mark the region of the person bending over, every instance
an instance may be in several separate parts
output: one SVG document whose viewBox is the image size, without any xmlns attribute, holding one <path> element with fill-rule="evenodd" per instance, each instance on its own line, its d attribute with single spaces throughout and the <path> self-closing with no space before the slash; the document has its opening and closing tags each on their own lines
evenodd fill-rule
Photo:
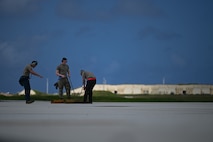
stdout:
<svg viewBox="0 0 213 142">
<path fill-rule="evenodd" d="M 82 77 L 82 82 L 83 86 L 82 86 L 85 91 L 84 98 L 84 102 L 87 103 L 85 102 L 91 103 L 93 102 L 92 97 L 93 93 L 93 89 L 96 83 L 96 79 L 95 75 L 91 72 L 83 70 L 82 71 L 81 69 L 80 74 Z"/>
</svg>

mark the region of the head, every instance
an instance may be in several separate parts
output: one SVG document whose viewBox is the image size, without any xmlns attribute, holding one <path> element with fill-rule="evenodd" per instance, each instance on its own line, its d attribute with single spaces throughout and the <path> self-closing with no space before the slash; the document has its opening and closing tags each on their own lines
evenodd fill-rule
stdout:
<svg viewBox="0 0 213 142">
<path fill-rule="evenodd" d="M 80 75 L 82 75 L 84 71 L 85 70 L 80 70 Z"/>
<path fill-rule="evenodd" d="M 63 57 L 65 58 L 62 58 L 62 63 L 67 63 L 67 58 Z"/>
<path fill-rule="evenodd" d="M 31 65 L 33 68 L 37 66 L 38 64 L 38 62 L 36 61 L 32 61 Z"/>
</svg>

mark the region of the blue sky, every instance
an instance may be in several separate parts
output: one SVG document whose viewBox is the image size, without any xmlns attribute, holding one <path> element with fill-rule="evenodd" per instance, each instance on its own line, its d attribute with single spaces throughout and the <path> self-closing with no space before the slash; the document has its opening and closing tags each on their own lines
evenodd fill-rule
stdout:
<svg viewBox="0 0 213 142">
<path fill-rule="evenodd" d="M 100 84 L 106 79 L 107 84 L 161 84 L 164 77 L 166 84 L 185 84 L 190 83 L 213 84 L 213 17 L 213 0 L 104 0 L 5 0 L 0 0 L 0 63 L 1 67 L 0 92 L 9 92 L 16 93 L 23 89 L 18 83 L 18 78 L 23 73 L 23 68 L 33 60 L 37 60 L 40 64 L 33 70 L 45 77 L 43 79 L 33 76 L 31 78 L 31 88 L 42 92 L 46 92 L 46 82 L 48 77 L 49 85 L 49 93 L 57 92 L 53 85 L 57 80 L 55 73 L 56 67 L 60 64 L 63 57 L 68 58 L 68 65 L 70 66 L 72 87 L 76 88 L 81 86 L 80 70 L 83 69 L 93 72 L 97 77 L 97 83 Z"/>
</svg>

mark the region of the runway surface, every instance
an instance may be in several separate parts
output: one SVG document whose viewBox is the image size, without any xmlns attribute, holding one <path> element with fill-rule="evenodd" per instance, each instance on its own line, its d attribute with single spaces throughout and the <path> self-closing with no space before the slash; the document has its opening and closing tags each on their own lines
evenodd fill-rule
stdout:
<svg viewBox="0 0 213 142">
<path fill-rule="evenodd" d="M 0 101 L 0 142 L 213 142 L 213 103 L 103 103 L 83 104 L 52 104 L 46 101 L 36 101 L 32 104 L 27 104 L 23 101 Z"/>
</svg>

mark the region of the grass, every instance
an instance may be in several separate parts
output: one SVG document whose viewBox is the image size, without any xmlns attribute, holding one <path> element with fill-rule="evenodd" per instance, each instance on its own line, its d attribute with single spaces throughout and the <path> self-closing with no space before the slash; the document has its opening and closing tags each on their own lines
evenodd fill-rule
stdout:
<svg viewBox="0 0 213 142">
<path fill-rule="evenodd" d="M 93 94 L 93 101 L 96 102 L 213 102 L 213 95 L 140 95 L 142 94 L 134 95 L 120 95 L 114 94 L 110 92 L 104 91 L 94 91 Z M 38 95 L 31 95 L 31 98 L 35 100 L 49 101 L 59 99 L 58 95 L 55 95 L 47 94 L 36 91 L 36 94 Z M 0 100 L 24 100 L 24 96 L 13 95 L 11 96 L 6 96 L 0 95 Z M 76 101 L 81 101 L 83 100 L 83 96 L 74 95 L 70 98 Z"/>
</svg>

